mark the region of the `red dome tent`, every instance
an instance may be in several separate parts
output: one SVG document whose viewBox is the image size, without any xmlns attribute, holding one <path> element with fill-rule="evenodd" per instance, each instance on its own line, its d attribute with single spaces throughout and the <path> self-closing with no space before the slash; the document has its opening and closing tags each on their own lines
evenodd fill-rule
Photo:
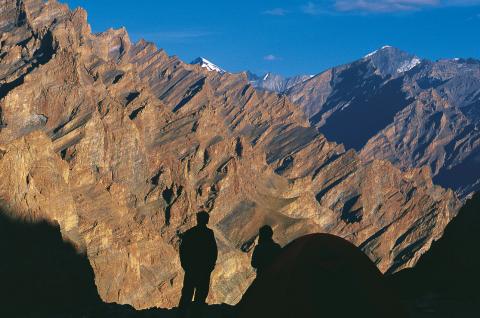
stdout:
<svg viewBox="0 0 480 318">
<path fill-rule="evenodd" d="M 403 310 L 392 293 L 386 288 L 382 274 L 371 260 L 359 249 L 344 239 L 328 234 L 312 234 L 297 239 L 285 247 L 268 272 L 253 282 L 238 305 L 238 318 L 273 317 L 277 318 L 344 317 L 395 318 L 405 317 Z"/>
</svg>

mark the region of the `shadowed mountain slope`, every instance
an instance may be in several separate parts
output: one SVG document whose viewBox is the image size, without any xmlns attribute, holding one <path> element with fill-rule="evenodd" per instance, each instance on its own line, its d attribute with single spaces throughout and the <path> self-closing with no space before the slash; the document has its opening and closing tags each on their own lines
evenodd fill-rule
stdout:
<svg viewBox="0 0 480 318">
<path fill-rule="evenodd" d="M 467 59 L 440 60 L 436 62 L 421 59 L 395 48 L 386 46 L 352 63 L 330 69 L 304 82 L 290 88 L 286 93 L 294 103 L 298 103 L 309 119 L 328 139 L 358 150 L 363 161 L 378 159 L 388 160 L 402 169 L 429 166 L 436 182 L 443 186 L 453 188 L 463 197 L 479 189 L 480 183 L 480 169 L 473 168 L 479 163 L 480 131 L 480 61 Z"/>
<path fill-rule="evenodd" d="M 2 255 L 2 260 L 0 266 L 0 297 L 1 301 L 0 312 L 9 317 L 46 316 L 83 310 L 87 313 L 100 305 L 101 301 L 94 283 L 94 273 L 85 255 L 78 254 L 74 246 L 63 241 L 59 227 L 51 225 L 46 222 L 34 223 L 11 219 L 6 213 L 0 210 L 0 251 Z"/>
</svg>

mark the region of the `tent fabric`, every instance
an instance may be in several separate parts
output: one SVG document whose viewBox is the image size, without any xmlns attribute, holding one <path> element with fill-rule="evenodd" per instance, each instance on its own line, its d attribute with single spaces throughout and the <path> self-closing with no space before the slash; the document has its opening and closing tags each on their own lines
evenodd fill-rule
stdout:
<svg viewBox="0 0 480 318">
<path fill-rule="evenodd" d="M 387 288 L 382 274 L 371 260 L 358 248 L 344 239 L 328 234 L 312 234 L 297 239 L 285 247 L 265 274 L 255 280 L 246 292 L 238 305 L 238 318 L 272 317 L 281 318 L 293 317 L 297 318 L 322 317 L 383 317 L 398 318 L 405 317 L 404 311 L 393 292 Z"/>
</svg>

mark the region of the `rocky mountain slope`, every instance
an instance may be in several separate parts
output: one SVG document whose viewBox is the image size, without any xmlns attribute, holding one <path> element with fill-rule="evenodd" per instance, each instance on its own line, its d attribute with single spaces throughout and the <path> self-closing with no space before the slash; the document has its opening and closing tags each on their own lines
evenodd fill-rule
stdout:
<svg viewBox="0 0 480 318">
<path fill-rule="evenodd" d="M 424 60 L 392 47 L 386 46 L 353 63 L 329 69 L 309 80 L 290 88 L 286 93 L 294 103 L 299 104 L 309 118 L 311 124 L 317 127 L 328 139 L 344 144 L 348 148 L 353 148 L 360 152 L 360 157 L 367 162 L 374 159 L 388 160 L 403 170 L 426 166 L 430 167 L 435 181 L 444 186 L 454 188 L 462 197 L 480 189 L 480 61 L 460 59 L 442 60 L 435 62 Z"/>
<path fill-rule="evenodd" d="M 0 203 L 10 216 L 30 221 L 45 220 L 59 223 L 63 238 L 86 254 L 95 274 L 95 282 L 102 301 L 132 304 L 136 309 L 177 305 L 182 279 L 178 256 L 178 234 L 193 226 L 197 209 L 205 209 L 210 213 L 220 252 L 218 263 L 213 275 L 210 303 L 236 303 L 253 277 L 248 258 L 259 227 L 266 222 L 274 227 L 276 239 L 284 244 L 305 233 L 326 232 L 344 237 L 363 249 L 382 271 L 390 273 L 415 264 L 458 211 L 459 202 L 453 192 L 433 185 L 428 169 L 415 169 L 402 172 L 387 161 L 373 160 L 365 164 L 354 151 L 328 141 L 311 126 L 299 108 L 284 97 L 254 89 L 244 74 L 223 74 L 185 63 L 144 41 L 131 43 L 125 28 L 92 35 L 85 10 L 71 10 L 54 0 L 3 0 L 0 9 Z"/>
</svg>

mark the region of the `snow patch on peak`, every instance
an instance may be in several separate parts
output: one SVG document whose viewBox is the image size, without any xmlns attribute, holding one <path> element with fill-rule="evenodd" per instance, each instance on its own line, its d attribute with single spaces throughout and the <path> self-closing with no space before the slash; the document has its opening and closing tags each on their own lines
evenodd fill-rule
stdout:
<svg viewBox="0 0 480 318">
<path fill-rule="evenodd" d="M 209 71 L 215 71 L 221 74 L 223 74 L 227 72 L 215 64 L 206 59 L 202 57 L 200 57 L 191 62 L 191 64 L 195 64 L 199 65 L 204 68 L 205 68 Z"/>
<path fill-rule="evenodd" d="M 393 47 L 389 45 L 386 45 L 384 46 L 379 49 L 367 54 L 367 55 L 364 56 L 364 58 L 367 58 L 372 56 L 379 52 L 379 51 L 390 48 L 394 48 Z"/>
<path fill-rule="evenodd" d="M 398 73 L 402 73 L 406 72 L 410 70 L 422 62 L 421 61 L 419 58 L 415 57 L 410 60 L 411 61 L 406 61 L 403 63 L 401 65 L 397 70 Z"/>
<path fill-rule="evenodd" d="M 364 56 L 364 58 L 366 58 L 370 57 L 374 55 L 378 52 L 378 50 L 374 50 L 376 51 L 371 52 Z"/>
</svg>

